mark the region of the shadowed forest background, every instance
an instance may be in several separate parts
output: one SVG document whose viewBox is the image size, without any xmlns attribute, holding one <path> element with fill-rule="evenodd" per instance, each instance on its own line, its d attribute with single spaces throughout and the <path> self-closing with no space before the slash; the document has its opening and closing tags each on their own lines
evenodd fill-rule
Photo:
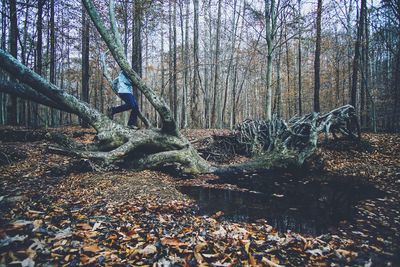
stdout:
<svg viewBox="0 0 400 267">
<path fill-rule="evenodd" d="M 377 131 L 399 131 L 399 125 L 399 38 L 399 4 L 395 1 L 318 1 L 251 1 L 116 1 L 116 14 L 125 54 L 130 59 L 133 68 L 168 104 L 181 128 L 230 128 L 247 118 L 260 119 L 268 117 L 268 109 L 286 119 L 314 111 L 327 111 L 351 102 L 360 115 L 362 128 Z M 109 107 L 120 101 L 110 90 L 110 83 L 104 76 L 103 65 L 113 80 L 117 76 L 119 68 L 107 52 L 107 48 L 87 16 L 79 1 L 11 1 L 2 0 L 1 48 L 8 51 L 24 64 L 62 89 L 82 99 L 103 112 Z M 39 126 L 53 126 L 75 124 L 79 121 L 76 116 L 60 112 L 26 101 L 0 94 L 0 124 Z M 153 121 L 158 121 L 157 114 L 141 94 L 137 93 L 142 112 Z M 108 9 L 99 2 L 100 9 Z M 268 68 L 272 74 L 268 81 Z"/>
</svg>

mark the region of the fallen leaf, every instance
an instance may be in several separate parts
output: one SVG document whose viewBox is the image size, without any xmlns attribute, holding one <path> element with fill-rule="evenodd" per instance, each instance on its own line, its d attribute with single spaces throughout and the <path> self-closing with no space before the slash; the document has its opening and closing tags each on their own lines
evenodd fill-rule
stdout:
<svg viewBox="0 0 400 267">
<path fill-rule="evenodd" d="M 83 247 L 83 251 L 86 252 L 97 253 L 101 251 L 102 249 L 96 245 L 91 245 Z"/>
<path fill-rule="evenodd" d="M 34 267 L 35 265 L 35 261 L 34 261 L 29 257 L 25 259 L 21 262 L 21 266 L 24 267 Z"/>
<path fill-rule="evenodd" d="M 96 222 L 91 230 L 91 231 L 95 231 L 101 226 L 102 222 L 101 220 L 100 222 Z"/>
<path fill-rule="evenodd" d="M 313 256 L 323 256 L 323 251 L 320 249 L 314 249 L 312 250 L 306 250 L 306 253 L 308 253 L 312 255 Z"/>
<path fill-rule="evenodd" d="M 262 263 L 266 264 L 266 266 L 273 267 L 284 267 L 281 265 L 277 264 L 270 260 L 265 257 L 262 258 Z"/>
<path fill-rule="evenodd" d="M 188 244 L 184 242 L 182 242 L 176 238 L 175 238 L 166 237 L 161 239 L 161 244 L 165 246 L 165 245 L 169 246 L 178 247 L 184 246 L 188 246 Z"/>
<path fill-rule="evenodd" d="M 12 243 L 15 242 L 20 242 L 24 241 L 27 237 L 26 235 L 20 236 L 22 235 L 17 235 L 12 237 L 8 237 L 7 235 L 2 239 L 0 239 L 0 248 L 3 247 L 7 246 Z"/>
<path fill-rule="evenodd" d="M 83 230 L 91 230 L 92 228 L 89 224 L 85 223 L 80 223 L 76 225 L 77 228 Z"/>
<path fill-rule="evenodd" d="M 220 226 L 219 230 L 216 231 L 212 233 L 213 236 L 218 239 L 222 239 L 226 237 L 227 233 L 227 231 L 221 226 Z"/>
<path fill-rule="evenodd" d="M 154 245 L 150 244 L 148 245 L 143 249 L 140 251 L 142 255 L 143 254 L 145 256 L 151 255 L 157 253 L 157 249 Z"/>
<path fill-rule="evenodd" d="M 194 251 L 194 255 L 198 263 L 202 263 L 204 261 L 203 257 L 200 252 L 203 248 L 207 247 L 207 243 L 205 242 L 200 242 L 202 241 L 198 242 L 195 246 Z"/>
</svg>

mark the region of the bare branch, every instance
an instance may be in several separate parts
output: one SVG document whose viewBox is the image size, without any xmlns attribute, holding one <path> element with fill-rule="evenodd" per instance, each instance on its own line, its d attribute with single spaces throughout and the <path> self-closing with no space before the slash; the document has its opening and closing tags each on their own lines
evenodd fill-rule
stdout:
<svg viewBox="0 0 400 267">
<path fill-rule="evenodd" d="M 41 94 L 34 90 L 30 87 L 26 85 L 20 83 L 4 80 L 0 80 L 0 90 L 1 92 L 16 96 L 25 99 L 33 101 L 46 106 L 58 109 L 64 111 L 73 113 L 72 112 L 67 106 L 63 106 L 55 102 L 44 95 Z"/>
<path fill-rule="evenodd" d="M 112 34 L 114 35 L 115 39 L 115 41 L 120 50 L 123 50 L 123 46 L 121 40 L 122 40 L 119 32 L 116 20 L 115 13 L 115 4 L 114 0 L 110 0 L 109 3 L 109 16 Z"/>
</svg>

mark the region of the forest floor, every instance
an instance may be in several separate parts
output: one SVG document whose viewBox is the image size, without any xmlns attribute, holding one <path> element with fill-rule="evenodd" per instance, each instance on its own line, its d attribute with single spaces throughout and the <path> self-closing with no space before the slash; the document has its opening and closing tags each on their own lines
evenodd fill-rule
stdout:
<svg viewBox="0 0 400 267">
<path fill-rule="evenodd" d="M 77 266 L 84 265 L 125 266 L 129 265 L 228 266 L 256 265 L 271 266 L 400 266 L 400 135 L 364 133 L 362 142 L 336 141 L 322 144 L 306 169 L 289 172 L 277 172 L 254 176 L 230 177 L 217 177 L 209 175 L 194 177 L 179 177 L 158 171 L 93 171 L 90 163 L 47 152 L 48 142 L 45 138 L 46 131 L 4 127 L 0 129 L 0 266 Z M 183 132 L 199 148 L 210 135 L 227 133 L 219 130 L 188 130 Z M 92 142 L 94 131 L 70 127 L 60 130 L 82 142 Z M 244 159 L 231 156 L 224 163 L 239 161 Z"/>
</svg>

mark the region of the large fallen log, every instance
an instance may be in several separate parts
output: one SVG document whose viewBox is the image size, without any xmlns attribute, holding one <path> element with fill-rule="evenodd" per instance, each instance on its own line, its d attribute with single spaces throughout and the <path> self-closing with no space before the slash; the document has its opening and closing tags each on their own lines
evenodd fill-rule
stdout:
<svg viewBox="0 0 400 267">
<path fill-rule="evenodd" d="M 278 168 L 292 168 L 302 166 L 306 159 L 313 155 L 317 146 L 320 133 L 324 133 L 326 141 L 330 133 L 336 139 L 339 133 L 346 138 L 361 138 L 358 120 L 354 107 L 350 105 L 346 105 L 322 114 L 316 113 L 312 113 L 299 117 L 294 117 L 287 123 L 282 119 L 274 115 L 271 121 L 257 120 L 246 120 L 237 126 L 230 135 L 219 137 L 214 137 L 215 141 L 210 144 L 208 148 L 203 149 L 203 153 L 218 154 L 220 155 L 224 153 L 229 154 L 238 154 L 250 157 L 250 160 L 244 163 L 233 166 L 222 167 L 218 171 L 222 172 L 231 171 L 237 172 L 248 171 L 260 171 Z"/>
</svg>

